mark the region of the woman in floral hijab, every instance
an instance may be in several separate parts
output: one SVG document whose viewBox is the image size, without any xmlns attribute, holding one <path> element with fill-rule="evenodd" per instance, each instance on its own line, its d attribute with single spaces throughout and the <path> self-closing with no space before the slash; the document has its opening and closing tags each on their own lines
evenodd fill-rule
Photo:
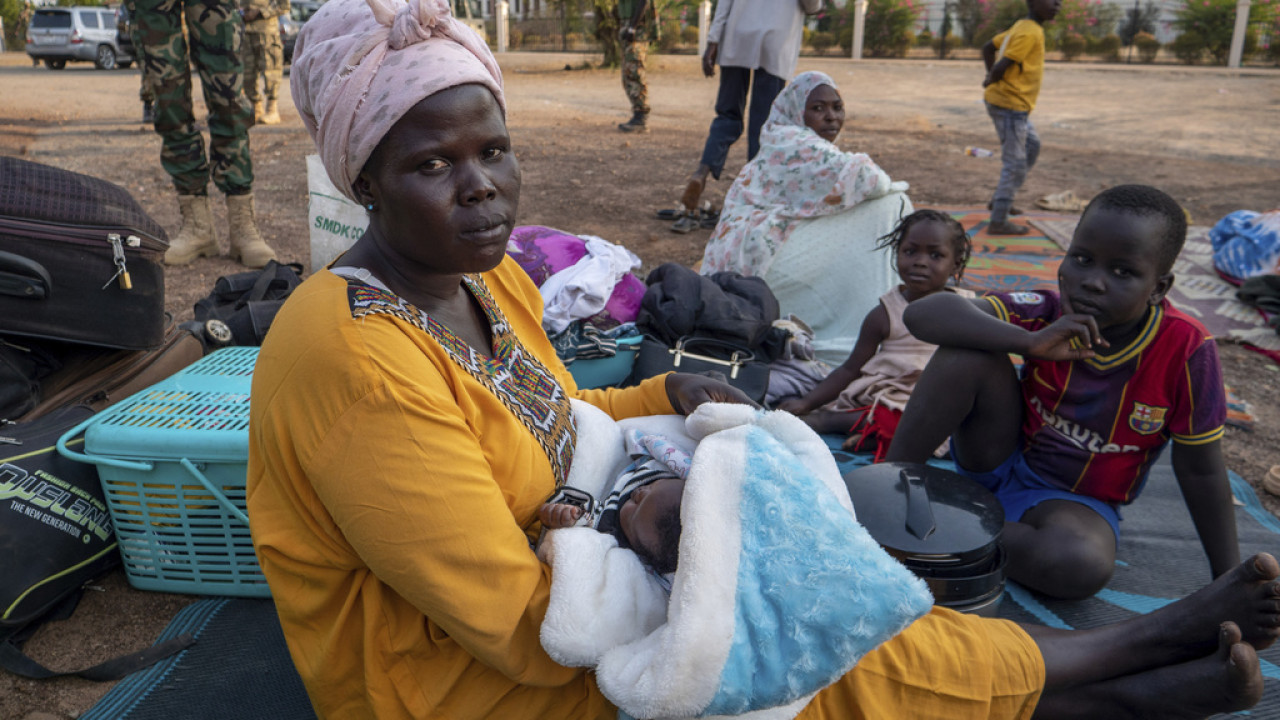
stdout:
<svg viewBox="0 0 1280 720">
<path fill-rule="evenodd" d="M 895 183 L 865 154 L 842 151 L 832 143 L 844 120 L 844 108 L 834 81 L 822 72 L 806 72 L 796 76 L 774 101 L 771 113 L 761 133 L 761 150 L 742 170 L 727 195 L 718 224 L 705 249 L 701 272 L 735 271 L 748 276 L 765 276 L 776 254 L 788 240 L 798 221 L 842 212 L 866 200 L 906 189 L 906 183 Z"/>
</svg>

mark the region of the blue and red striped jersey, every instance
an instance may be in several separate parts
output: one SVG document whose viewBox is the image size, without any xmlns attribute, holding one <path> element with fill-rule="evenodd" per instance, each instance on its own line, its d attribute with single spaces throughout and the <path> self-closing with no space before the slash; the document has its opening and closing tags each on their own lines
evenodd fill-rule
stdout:
<svg viewBox="0 0 1280 720">
<path fill-rule="evenodd" d="M 1215 342 L 1199 322 L 1171 306 L 1167 299 L 1151 309 L 1140 334 L 1127 346 L 1086 360 L 1053 362 L 1027 359 L 1021 382 L 1025 407 L 1023 451 L 1028 464 L 1041 478 L 1068 490 L 1118 504 L 1128 504 L 1140 494 L 1150 468 L 1169 441 L 1191 445 L 1212 443 L 1222 437 L 1227 408 L 1226 395 Z M 1034 332 L 1050 324 L 1062 314 L 1058 293 L 1042 291 L 988 295 L 998 317 Z"/>
</svg>

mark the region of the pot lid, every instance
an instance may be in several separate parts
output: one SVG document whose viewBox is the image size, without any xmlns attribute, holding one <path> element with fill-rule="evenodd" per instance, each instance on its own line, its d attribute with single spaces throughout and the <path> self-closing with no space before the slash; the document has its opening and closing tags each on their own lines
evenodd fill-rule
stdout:
<svg viewBox="0 0 1280 720">
<path fill-rule="evenodd" d="M 892 552 L 928 556 L 963 555 L 989 547 L 999 539 L 1004 523 L 1004 511 L 994 495 L 975 481 L 951 471 L 929 465 L 909 463 L 882 463 L 856 468 L 844 476 L 858 519 L 876 541 Z"/>
</svg>

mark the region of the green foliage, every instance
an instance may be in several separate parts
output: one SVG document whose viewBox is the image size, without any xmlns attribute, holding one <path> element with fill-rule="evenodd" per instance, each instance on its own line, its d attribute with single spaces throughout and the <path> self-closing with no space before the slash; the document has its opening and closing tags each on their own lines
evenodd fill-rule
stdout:
<svg viewBox="0 0 1280 720">
<path fill-rule="evenodd" d="M 1242 61 L 1250 58 L 1257 53 L 1258 47 L 1258 38 L 1257 31 L 1253 28 L 1247 29 L 1243 39 L 1242 54 Z"/>
<path fill-rule="evenodd" d="M 1234 29 L 1236 10 L 1236 0 L 1186 0 L 1182 8 L 1177 11 L 1173 26 L 1183 33 L 1174 41 L 1174 46 L 1181 45 L 1188 56 L 1192 54 L 1190 42 L 1198 38 L 1201 42 L 1200 50 L 1207 53 L 1217 64 L 1225 64 L 1228 58 Z M 1249 24 L 1255 26 L 1274 22 L 1277 16 L 1277 0 L 1253 0 L 1249 9 Z M 1185 59 L 1175 47 L 1175 54 L 1186 62 L 1192 62 Z"/>
<path fill-rule="evenodd" d="M 1197 64 L 1205 53 L 1206 40 L 1195 31 L 1185 31 L 1170 42 L 1170 48 L 1178 59 L 1184 63 L 1190 65 Z"/>
<path fill-rule="evenodd" d="M 1133 43 L 1137 48 L 1140 61 L 1144 63 L 1153 63 L 1160 49 L 1161 45 L 1153 34 L 1144 31 L 1138 33 L 1134 36 Z"/>
<path fill-rule="evenodd" d="M 22 0 L 0 0 L 0 16 L 3 20 L 4 32 L 4 43 L 7 48 L 18 49 L 25 47 L 25 35 L 26 25 L 21 20 L 23 4 Z"/>
<path fill-rule="evenodd" d="M 1046 42 L 1049 47 L 1066 51 L 1063 45 L 1066 37 L 1071 34 L 1079 34 L 1087 40 L 1098 40 L 1113 33 L 1124 11 L 1118 6 L 1104 3 L 1100 0 L 1062 0 L 1058 14 L 1054 20 L 1045 26 Z"/>
<path fill-rule="evenodd" d="M 945 37 L 945 54 L 943 46 L 943 37 L 935 38 L 932 43 L 932 49 L 941 57 L 949 56 L 953 51 L 961 46 L 962 39 L 953 34 L 949 33 Z"/>
<path fill-rule="evenodd" d="M 989 0 L 957 0 L 952 6 L 952 12 L 960 28 L 960 34 L 966 46 L 974 47 L 980 46 L 985 40 L 980 42 L 976 39 L 980 29 L 984 26 L 991 3 Z M 1025 4 L 1021 12 L 1025 15 Z"/>
<path fill-rule="evenodd" d="M 661 30 L 656 44 L 659 51 L 663 53 L 668 53 L 674 50 L 682 40 L 681 29 L 679 20 L 673 17 L 662 16 L 661 19 Z"/>
<path fill-rule="evenodd" d="M 919 47 L 929 47 L 933 42 L 934 37 L 931 31 L 926 26 L 916 37 L 916 45 Z"/>
<path fill-rule="evenodd" d="M 998 34 L 1008 29 L 1019 20 L 1027 17 L 1028 13 L 1026 4 L 1024 0 L 980 0 L 985 8 L 990 10 L 982 24 L 978 26 L 974 36 L 973 47 L 981 47 Z"/>
<path fill-rule="evenodd" d="M 621 63 L 621 48 L 618 36 L 620 25 L 617 10 L 617 0 L 593 0 L 593 12 L 596 23 L 592 33 L 601 48 L 603 57 L 602 62 L 602 67 L 618 67 Z"/>
<path fill-rule="evenodd" d="M 690 25 L 683 28 L 680 32 L 681 40 L 684 44 L 696 46 L 699 39 L 699 28 L 694 25 Z"/>
<path fill-rule="evenodd" d="M 832 47 L 836 45 L 836 38 L 834 33 L 820 31 L 812 33 L 809 43 L 816 53 L 823 55 Z"/>
<path fill-rule="evenodd" d="M 1121 38 L 1114 32 L 1096 40 L 1094 44 L 1093 53 L 1110 62 L 1118 62 L 1120 58 L 1120 52 L 1122 45 Z"/>
<path fill-rule="evenodd" d="M 914 0 L 868 0 L 864 29 L 864 53 L 871 57 L 905 57 L 914 39 L 912 29 L 916 23 L 919 12 Z M 851 10 L 852 2 L 845 7 Z"/>
<path fill-rule="evenodd" d="M 1086 48 L 1086 39 L 1081 33 L 1071 32 L 1062 36 L 1059 42 L 1059 48 L 1065 60 L 1070 61 L 1083 54 Z"/>
<path fill-rule="evenodd" d="M 1126 11 L 1125 20 L 1120 24 L 1119 33 L 1123 46 L 1128 46 L 1133 44 L 1137 35 L 1143 33 L 1154 36 L 1156 29 L 1156 23 L 1159 17 L 1160 11 L 1152 0 L 1147 0 L 1146 4 L 1140 7 L 1135 2 L 1135 7 Z"/>
</svg>

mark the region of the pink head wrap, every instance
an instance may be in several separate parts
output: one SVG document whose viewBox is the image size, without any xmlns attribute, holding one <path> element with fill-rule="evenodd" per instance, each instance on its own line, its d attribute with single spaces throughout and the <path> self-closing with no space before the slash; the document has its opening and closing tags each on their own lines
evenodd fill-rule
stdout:
<svg viewBox="0 0 1280 720">
<path fill-rule="evenodd" d="M 475 32 L 452 17 L 447 0 L 329 0 L 305 24 L 297 39 L 291 73 L 291 87 L 295 105 L 315 143 L 328 175 L 338 189 L 355 201 L 351 185 L 384 135 L 412 107 L 431 94 L 462 84 L 482 84 L 494 94 L 505 116 L 506 110 L 500 68 L 487 46 Z"/>
</svg>

